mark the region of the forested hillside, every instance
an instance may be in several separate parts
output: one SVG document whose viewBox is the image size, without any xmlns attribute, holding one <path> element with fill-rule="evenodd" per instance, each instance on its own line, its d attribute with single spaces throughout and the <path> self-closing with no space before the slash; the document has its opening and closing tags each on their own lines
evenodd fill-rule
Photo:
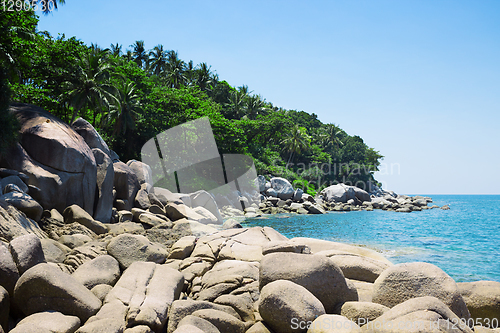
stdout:
<svg viewBox="0 0 500 333">
<path fill-rule="evenodd" d="M 205 116 L 209 117 L 220 153 L 241 153 L 253 156 L 258 174 L 283 176 L 312 195 L 329 185 L 341 182 L 360 186 L 372 179 L 382 157 L 378 151 L 367 146 L 359 136 L 351 136 L 334 124 L 323 124 L 315 115 L 303 111 L 287 110 L 273 104 L 247 86 L 235 87 L 218 76 L 209 64 L 182 60 L 177 52 L 171 50 L 175 45 L 145 45 L 143 41 L 131 41 L 131 46 L 112 44 L 108 47 L 101 45 L 86 45 L 76 37 L 54 36 L 37 30 L 38 17 L 32 11 L 0 12 L 0 60 L 1 64 L 0 115 L 2 126 L 0 137 L 0 156 L 6 154 L 6 149 L 15 139 L 16 125 L 6 112 L 8 100 L 29 103 L 40 106 L 69 123 L 81 116 L 93 124 L 110 146 L 124 160 L 139 159 L 142 145 L 160 132 L 190 120 Z"/>
</svg>

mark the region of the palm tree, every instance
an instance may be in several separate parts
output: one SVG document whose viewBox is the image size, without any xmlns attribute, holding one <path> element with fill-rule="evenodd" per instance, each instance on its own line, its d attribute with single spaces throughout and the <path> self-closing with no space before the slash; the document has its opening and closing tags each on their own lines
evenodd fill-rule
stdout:
<svg viewBox="0 0 500 333">
<path fill-rule="evenodd" d="M 102 51 L 104 51 L 107 55 L 110 51 L 110 50 L 106 48 L 107 49 L 103 49 L 97 44 L 91 43 L 90 50 L 92 51 L 90 52 L 99 53 Z"/>
<path fill-rule="evenodd" d="M 130 50 L 126 50 L 126 52 L 123 56 L 123 58 L 127 60 L 128 61 L 132 61 L 133 59 L 133 52 Z"/>
<path fill-rule="evenodd" d="M 110 124 L 114 121 L 114 133 L 115 135 L 120 133 L 124 135 L 127 133 L 127 130 L 135 131 L 135 123 L 139 114 L 142 109 L 142 104 L 140 103 L 139 96 L 136 92 L 135 86 L 132 81 L 126 82 L 125 80 L 121 80 L 115 88 L 116 88 L 114 103 L 110 107 L 110 111 L 107 118 L 107 123 Z"/>
<path fill-rule="evenodd" d="M 112 55 L 117 57 L 121 56 L 122 52 L 122 45 L 117 43 L 115 44 L 111 44 L 110 47 L 110 51 Z"/>
<path fill-rule="evenodd" d="M 156 46 L 155 45 L 154 49 L 149 52 L 149 68 L 152 72 L 154 74 L 158 76 L 166 69 L 167 61 L 167 52 L 163 50 L 163 45 L 160 44 Z"/>
<path fill-rule="evenodd" d="M 256 119 L 257 115 L 262 115 L 266 114 L 269 110 L 265 101 L 260 95 L 254 95 L 247 97 L 245 100 L 245 107 L 247 114 L 248 118 L 252 119 Z"/>
<path fill-rule="evenodd" d="M 338 149 L 339 147 L 343 145 L 343 143 L 340 137 L 340 135 L 344 132 L 337 126 L 333 124 L 327 124 L 326 126 L 322 128 L 323 134 L 322 132 L 321 137 L 322 145 L 325 149 L 330 150 L 334 148 Z"/>
<path fill-rule="evenodd" d="M 229 103 L 226 104 L 231 112 L 232 112 L 232 118 L 239 119 L 240 119 L 244 112 L 246 108 L 245 105 L 245 100 L 247 97 L 247 95 L 240 91 L 231 91 L 229 95 Z"/>
<path fill-rule="evenodd" d="M 186 79 L 186 83 L 189 85 L 193 85 L 194 84 L 195 76 L 195 68 L 191 59 L 186 65 L 185 67 L 185 71 L 184 71 Z"/>
<path fill-rule="evenodd" d="M 293 154 L 301 154 L 302 151 L 308 149 L 310 145 L 311 137 L 307 133 L 306 128 L 295 125 L 287 137 L 280 142 L 285 145 L 285 149 L 290 152 L 290 155 L 286 165 L 288 165 L 292 159 Z"/>
<path fill-rule="evenodd" d="M 74 112 L 72 116 L 71 122 L 73 122 L 80 111 L 84 108 L 94 108 L 93 119 L 93 124 L 95 127 L 96 116 L 98 112 L 102 112 L 104 108 L 107 108 L 114 97 L 111 93 L 113 87 L 109 84 L 110 70 L 110 65 L 107 58 L 107 50 L 91 50 L 79 58 L 78 72 L 72 82 L 66 81 L 64 85 L 66 92 L 61 97 L 68 100 L 70 105 L 74 107 Z"/>
<path fill-rule="evenodd" d="M 140 40 L 129 46 L 133 47 L 133 58 L 134 62 L 136 62 L 139 67 L 143 68 L 144 66 L 147 62 L 148 58 L 144 44 L 144 40 Z"/>
<path fill-rule="evenodd" d="M 0 66 L 6 70 L 9 82 L 14 83 L 15 81 L 22 82 L 23 80 L 20 69 L 24 65 L 29 67 L 29 58 L 24 60 L 23 52 L 16 51 L 16 47 L 20 42 L 24 44 L 35 40 L 36 36 L 36 25 L 28 25 L 15 18 L 19 17 L 15 11 L 11 12 L 7 11 L 0 14 Z M 28 44 L 26 47 L 30 47 Z"/>
<path fill-rule="evenodd" d="M 207 63 L 203 62 L 198 65 L 196 71 L 196 85 L 201 89 L 199 90 L 205 91 L 209 90 L 210 86 L 214 83 L 214 79 L 213 75 L 211 71 L 211 66 L 208 66 Z"/>
<path fill-rule="evenodd" d="M 179 88 L 186 83 L 186 77 L 184 73 L 185 71 L 185 62 L 178 58 L 178 54 L 174 51 L 170 51 L 168 54 L 166 68 L 165 73 L 165 77 L 168 85 L 172 88 Z"/>
<path fill-rule="evenodd" d="M 252 92 L 254 91 L 249 91 L 249 89 L 247 85 L 243 85 L 239 87 L 238 86 L 238 91 L 244 94 L 244 95 L 248 95 Z"/>
</svg>

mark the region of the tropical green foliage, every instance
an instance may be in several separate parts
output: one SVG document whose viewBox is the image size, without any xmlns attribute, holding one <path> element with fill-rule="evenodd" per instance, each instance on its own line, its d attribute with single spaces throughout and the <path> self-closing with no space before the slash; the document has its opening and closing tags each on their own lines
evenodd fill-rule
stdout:
<svg viewBox="0 0 500 333">
<path fill-rule="evenodd" d="M 0 159 L 4 155 L 9 147 L 16 142 L 19 125 L 17 120 L 8 110 L 9 105 L 10 101 L 10 90 L 8 84 L 6 72 L 3 68 L 0 68 L 0 123 L 2 128 L 0 132 Z"/>
<path fill-rule="evenodd" d="M 287 164 L 292 160 L 293 154 L 301 154 L 301 152 L 310 148 L 311 138 L 307 133 L 307 129 L 304 127 L 300 127 L 299 125 L 295 125 L 291 130 L 288 135 L 281 143 L 284 144 L 284 147 L 290 154 Z"/>
<path fill-rule="evenodd" d="M 74 37 L 68 39 L 63 35 L 53 38 L 47 32 L 36 32 L 37 18 L 32 12 L 9 13 L 9 18 L 1 17 L 0 46 L 0 61 L 7 70 L 7 79 L 12 89 L 12 100 L 40 105 L 69 123 L 79 115 L 91 122 L 112 148 L 125 160 L 139 157 L 142 145 L 156 135 L 179 124 L 205 116 L 209 118 L 220 153 L 241 153 L 253 156 L 258 173 L 268 176 L 283 176 L 312 195 L 328 185 L 338 182 L 352 183 L 371 181 L 382 157 L 379 152 L 367 146 L 360 137 L 349 135 L 335 124 L 323 124 L 315 115 L 303 111 L 287 110 L 274 106 L 263 97 L 250 91 L 248 86 L 234 87 L 220 78 L 207 63 L 196 64 L 181 59 L 177 51 L 167 50 L 161 43 L 149 50 L 143 41 L 136 41 L 125 51 L 120 44 L 111 44 L 109 49 L 103 49 L 96 45 L 87 46 Z M 8 98 L 8 92 L 3 88 L 1 98 Z"/>
<path fill-rule="evenodd" d="M 66 91 L 61 97 L 62 100 L 68 101 L 70 106 L 72 106 L 74 111 L 71 120 L 72 123 L 80 111 L 84 108 L 92 110 L 93 118 L 92 124 L 95 126 L 96 116 L 105 110 L 110 108 L 110 104 L 113 99 L 113 94 L 110 92 L 114 89 L 109 83 L 110 71 L 111 67 L 107 58 L 108 50 L 100 50 L 92 48 L 79 57 L 76 75 L 69 81 L 65 82 L 64 90 Z"/>
</svg>

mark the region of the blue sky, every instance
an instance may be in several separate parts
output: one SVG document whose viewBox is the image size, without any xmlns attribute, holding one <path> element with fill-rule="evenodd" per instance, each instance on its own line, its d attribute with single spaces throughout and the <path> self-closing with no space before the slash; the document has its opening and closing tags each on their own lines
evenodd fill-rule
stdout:
<svg viewBox="0 0 500 333">
<path fill-rule="evenodd" d="M 106 48 L 112 43 L 122 44 L 124 50 L 137 40 L 144 40 L 148 50 L 158 44 L 177 51 L 181 59 L 195 63 L 206 62 L 225 80 L 234 86 L 245 85 L 277 106 L 314 113 L 324 122 L 337 124 L 351 135 L 358 135 L 385 156 L 383 168 L 375 177 L 388 189 L 409 194 L 500 194 L 500 36 L 500 1 L 428 0 L 263 1 L 151 0 L 136 1 L 68 0 L 55 13 L 40 17 L 39 29 L 48 31 L 54 36 L 62 32 L 68 37 L 75 36 L 87 44 L 94 43 Z"/>
</svg>

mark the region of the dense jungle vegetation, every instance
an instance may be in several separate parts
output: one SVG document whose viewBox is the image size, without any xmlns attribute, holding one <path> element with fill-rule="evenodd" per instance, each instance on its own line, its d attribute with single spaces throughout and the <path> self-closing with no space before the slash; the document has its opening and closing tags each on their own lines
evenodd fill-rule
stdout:
<svg viewBox="0 0 500 333">
<path fill-rule="evenodd" d="M 354 185 L 374 181 L 373 174 L 379 166 L 382 155 L 374 149 L 367 146 L 359 136 L 350 136 L 337 125 L 322 123 L 315 114 L 294 110 L 286 110 L 274 105 L 262 96 L 254 93 L 247 86 L 235 87 L 218 76 L 209 64 L 182 60 L 177 52 L 158 44 L 150 49 L 141 41 L 134 41 L 128 48 L 114 43 L 107 47 L 96 45 L 86 45 L 76 37 L 52 36 L 47 32 L 37 30 L 38 17 L 33 11 L 7 12 L 1 11 L 0 16 L 0 120 L 2 129 L 0 133 L 0 156 L 5 156 L 8 146 L 15 142 L 18 129 L 15 119 L 6 111 L 10 100 L 38 105 L 70 124 L 76 117 L 83 117 L 95 127 L 111 148 L 125 161 L 133 158 L 140 159 L 141 147 L 146 141 L 165 130 L 190 120 L 205 116 L 209 117 L 220 153 L 239 153 L 253 156 L 258 174 L 282 176 L 312 195 L 328 185 L 342 182 Z"/>
</svg>

